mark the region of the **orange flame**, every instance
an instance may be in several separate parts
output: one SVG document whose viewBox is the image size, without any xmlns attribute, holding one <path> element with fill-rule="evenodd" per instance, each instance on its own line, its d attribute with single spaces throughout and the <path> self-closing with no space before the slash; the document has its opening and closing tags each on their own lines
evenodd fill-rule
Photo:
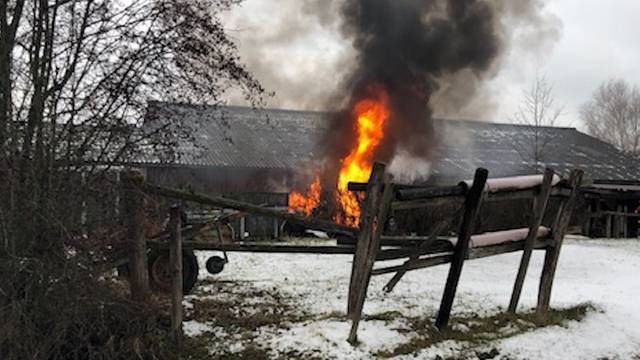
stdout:
<svg viewBox="0 0 640 360">
<path fill-rule="evenodd" d="M 320 195 L 321 189 L 320 180 L 319 176 L 316 176 L 309 189 L 305 195 L 299 192 L 292 192 L 289 194 L 288 203 L 289 212 L 297 212 L 305 214 L 307 216 L 311 215 L 313 211 L 318 205 L 320 201 Z"/>
<path fill-rule="evenodd" d="M 376 148 L 383 138 L 385 125 L 389 117 L 388 102 L 388 96 L 382 88 L 371 87 L 374 97 L 364 99 L 357 102 L 353 110 L 353 115 L 356 120 L 354 124 L 357 136 L 357 142 L 350 152 L 341 162 L 341 166 L 338 177 L 337 197 L 343 214 L 336 216 L 336 221 L 349 225 L 357 226 L 359 222 L 360 208 L 356 195 L 348 190 L 348 182 L 367 182 L 370 175 L 373 163 L 373 157 Z"/>
<path fill-rule="evenodd" d="M 360 206 L 358 196 L 348 190 L 348 182 L 367 182 L 372 169 L 375 150 L 384 137 L 385 125 L 389 117 L 388 102 L 388 97 L 384 89 L 377 87 L 370 87 L 372 96 L 358 101 L 353 108 L 354 126 L 357 138 L 355 144 L 346 157 L 342 159 L 337 181 L 337 188 L 335 194 L 339 207 L 339 211 L 334 218 L 338 223 L 354 226 L 358 226 L 360 218 Z M 298 212 L 309 216 L 318 205 L 320 201 L 321 184 L 319 176 L 316 176 L 307 193 L 293 192 L 289 194 L 288 208 L 290 212 Z"/>
</svg>

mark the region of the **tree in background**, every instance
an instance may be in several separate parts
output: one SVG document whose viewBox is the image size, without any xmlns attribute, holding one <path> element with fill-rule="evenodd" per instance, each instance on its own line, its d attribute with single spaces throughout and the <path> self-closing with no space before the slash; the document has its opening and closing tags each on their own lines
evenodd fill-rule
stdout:
<svg viewBox="0 0 640 360">
<path fill-rule="evenodd" d="M 640 91 L 637 86 L 633 86 L 621 79 L 614 79 L 603 82 L 594 92 L 590 100 L 583 105 L 580 110 L 581 118 L 585 122 L 589 134 L 613 145 L 622 150 L 636 154 L 640 153 Z"/>
<path fill-rule="evenodd" d="M 60 249 L 61 239 L 71 237 L 81 231 L 73 220 L 88 193 L 104 190 L 95 182 L 114 165 L 126 162 L 143 149 L 163 155 L 170 154 L 178 139 L 191 136 L 193 132 L 183 124 L 167 123 L 142 128 L 147 102 L 153 100 L 217 104 L 226 90 L 232 87 L 240 88 L 247 98 L 258 101 L 263 89 L 240 62 L 235 46 L 225 33 L 218 14 L 237 2 L 233 0 L 124 1 L 102 0 L 2 0 L 0 7 L 0 185 L 0 241 L 12 253 L 23 250 L 28 253 L 36 247 L 48 254 Z"/>
<path fill-rule="evenodd" d="M 515 146 L 523 161 L 534 163 L 537 171 L 540 170 L 540 164 L 544 162 L 549 150 L 549 146 L 553 140 L 553 134 L 542 128 L 556 126 L 561 115 L 564 107 L 556 103 L 552 85 L 547 80 L 545 76 L 537 76 L 532 85 L 528 88 L 523 90 L 521 104 L 511 120 L 515 123 L 526 127 L 520 139 L 515 142 Z"/>
<path fill-rule="evenodd" d="M 140 304 L 124 299 L 95 262 L 102 248 L 97 240 L 104 233 L 118 238 L 117 215 L 112 227 L 104 231 L 104 224 L 81 221 L 80 210 L 87 202 L 107 196 L 114 208 L 118 186 L 108 181 L 113 168 L 152 151 L 159 156 L 174 156 L 176 142 L 195 133 L 186 124 L 159 122 L 144 118 L 148 100 L 220 104 L 226 89 L 239 88 L 255 105 L 260 103 L 263 89 L 241 63 L 234 44 L 225 33 L 218 15 L 238 0 L 0 0 L 0 274 L 0 312 L 0 359 L 34 359 L 175 358 L 173 350 L 167 347 L 154 304 Z M 100 221 L 107 220 L 109 213 L 99 214 Z M 68 244 L 76 251 L 65 251 Z"/>
</svg>

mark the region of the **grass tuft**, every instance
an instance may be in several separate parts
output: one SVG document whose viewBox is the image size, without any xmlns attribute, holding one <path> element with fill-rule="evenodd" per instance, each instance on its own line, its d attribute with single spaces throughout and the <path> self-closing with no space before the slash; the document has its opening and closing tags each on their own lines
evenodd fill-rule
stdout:
<svg viewBox="0 0 640 360">
<path fill-rule="evenodd" d="M 407 318 L 408 328 L 402 331 L 414 335 L 409 341 L 398 346 L 394 349 L 379 352 L 375 355 L 382 357 L 391 357 L 402 355 L 413 354 L 422 349 L 427 348 L 444 341 L 451 340 L 465 344 L 470 348 L 485 344 L 491 341 L 506 338 L 539 328 L 550 326 L 561 326 L 566 327 L 570 322 L 582 320 L 588 312 L 597 310 L 591 305 L 587 303 L 567 308 L 550 310 L 546 316 L 538 316 L 534 310 L 519 314 L 513 314 L 504 312 L 486 317 L 480 317 L 476 315 L 462 316 L 452 316 L 449 327 L 441 332 L 432 324 L 434 320 L 430 317 L 426 318 L 421 317 Z M 488 359 L 499 354 L 492 350 L 488 353 L 480 353 L 476 356 Z"/>
</svg>

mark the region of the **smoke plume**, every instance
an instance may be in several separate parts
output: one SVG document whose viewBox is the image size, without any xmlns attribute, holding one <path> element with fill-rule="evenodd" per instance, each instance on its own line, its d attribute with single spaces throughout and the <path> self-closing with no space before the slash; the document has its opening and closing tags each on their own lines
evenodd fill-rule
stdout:
<svg viewBox="0 0 640 360">
<path fill-rule="evenodd" d="M 430 159 L 437 144 L 431 121 L 434 109 L 444 109 L 448 112 L 468 105 L 477 95 L 485 81 L 495 75 L 501 56 L 507 48 L 513 32 L 509 27 L 525 24 L 537 30 L 544 21 L 540 14 L 542 3 L 534 0 L 503 1 L 473 0 L 355 0 L 345 2 L 342 7 L 343 33 L 351 42 L 356 52 L 354 71 L 344 79 L 339 97 L 345 100 L 342 105 L 345 110 L 333 118 L 331 129 L 321 147 L 327 149 L 326 164 L 336 164 L 353 145 L 354 133 L 352 116 L 349 111 L 358 100 L 371 95 L 371 85 L 382 86 L 388 94 L 391 113 L 383 142 L 378 147 L 375 159 L 390 162 L 397 153 L 406 158 Z"/>
</svg>

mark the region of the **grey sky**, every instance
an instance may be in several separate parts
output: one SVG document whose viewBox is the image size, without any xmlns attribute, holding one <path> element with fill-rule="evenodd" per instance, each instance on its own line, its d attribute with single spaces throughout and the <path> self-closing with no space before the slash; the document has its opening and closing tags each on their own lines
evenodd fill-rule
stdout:
<svg viewBox="0 0 640 360">
<path fill-rule="evenodd" d="M 614 77 L 623 78 L 634 84 L 640 85 L 640 19 L 640 0 L 548 0 L 540 13 L 542 19 L 536 33 L 525 27 L 508 35 L 512 40 L 497 68 L 493 79 L 488 80 L 481 92 L 468 108 L 458 113 L 445 113 L 440 115 L 462 118 L 476 118 L 501 122 L 508 121 L 517 107 L 522 90 L 539 74 L 545 74 L 554 87 L 558 103 L 565 103 L 565 114 L 561 120 L 562 125 L 581 127 L 578 111 L 579 107 L 602 81 Z M 225 22 L 249 67 L 268 89 L 277 95 L 269 101 L 269 106 L 298 109 L 329 109 L 337 100 L 333 98 L 343 76 L 348 70 L 354 55 L 348 40 L 341 37 L 338 5 L 336 1 L 322 0 L 247 0 L 225 17 Z M 241 103 L 233 97 L 229 101 L 236 104 Z M 541 43 L 540 35 L 546 35 Z"/>
</svg>

